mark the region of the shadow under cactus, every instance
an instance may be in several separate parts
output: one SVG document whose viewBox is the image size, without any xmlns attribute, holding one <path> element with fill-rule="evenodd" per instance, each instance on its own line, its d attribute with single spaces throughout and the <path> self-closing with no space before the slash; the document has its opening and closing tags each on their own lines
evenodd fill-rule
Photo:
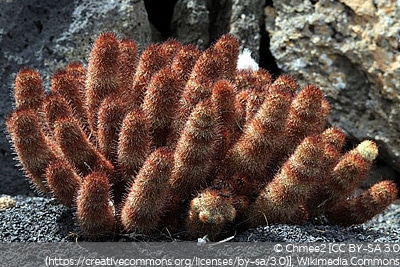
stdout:
<svg viewBox="0 0 400 267">
<path fill-rule="evenodd" d="M 24 68 L 17 75 L 14 89 L 16 108 L 7 119 L 7 128 L 23 169 L 40 192 L 53 196 L 61 203 L 74 209 L 80 229 L 87 237 L 98 238 L 123 233 L 151 234 L 166 229 L 173 233 L 184 233 L 184 238 L 197 238 L 206 235 L 211 239 L 221 238 L 234 229 L 242 229 L 275 223 L 300 224 L 315 218 L 325 218 L 331 223 L 346 225 L 363 223 L 382 211 L 395 200 L 397 193 L 396 185 L 390 181 L 379 182 L 357 196 L 353 196 L 354 191 L 361 185 L 378 153 L 377 146 L 371 141 L 364 141 L 348 152 L 341 153 L 344 143 L 344 133 L 336 127 L 325 128 L 330 107 L 318 87 L 311 85 L 300 90 L 292 77 L 284 75 L 273 81 L 270 74 L 264 70 L 238 65 L 239 50 L 237 41 L 232 35 L 224 35 L 210 48 L 203 52 L 190 45 L 184 46 L 174 40 L 148 46 L 139 58 L 136 44 L 128 39 L 119 40 L 114 33 L 104 33 L 95 41 L 87 69 L 81 63 L 73 63 L 53 75 L 50 92 L 45 92 L 40 76 L 34 69 Z"/>
</svg>

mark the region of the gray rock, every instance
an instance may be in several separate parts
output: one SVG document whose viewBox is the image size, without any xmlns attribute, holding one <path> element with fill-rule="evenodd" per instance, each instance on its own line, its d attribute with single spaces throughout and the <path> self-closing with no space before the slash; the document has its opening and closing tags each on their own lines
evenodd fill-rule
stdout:
<svg viewBox="0 0 400 267">
<path fill-rule="evenodd" d="M 203 50 L 209 45 L 209 35 L 208 31 L 209 27 L 209 12 L 206 5 L 206 0 L 179 0 L 175 6 L 174 12 L 171 24 L 171 28 L 178 40 L 185 44 L 194 44 L 198 47 Z"/>
<path fill-rule="evenodd" d="M 259 61 L 259 54 L 261 34 L 260 33 L 260 26 L 262 23 L 262 8 L 265 3 L 265 0 L 248 1 L 238 0 L 232 0 L 232 13 L 230 19 L 230 27 L 229 32 L 236 36 L 239 39 L 241 48 L 248 48 L 252 53 L 252 57 L 257 61 Z"/>
<path fill-rule="evenodd" d="M 294 75 L 302 85 L 309 84 L 315 84 L 322 88 L 331 104 L 332 109 L 330 119 L 331 123 L 344 129 L 349 137 L 356 140 L 369 139 L 376 140 L 380 146 L 380 153 L 383 160 L 399 171 L 400 165 L 400 65 L 399 55 L 400 23 L 398 19 L 400 15 L 400 6 L 392 1 L 357 1 L 343 0 L 339 1 L 327 0 L 314 1 L 284 0 L 274 2 L 274 7 L 266 7 L 266 27 L 271 39 L 270 49 L 276 60 L 279 67 L 285 72 Z"/>
<path fill-rule="evenodd" d="M 259 49 L 261 36 L 260 33 L 260 26 L 262 23 L 262 10 L 265 0 L 249 1 L 251 0 L 224 0 L 220 1 L 198 0 L 179 0 L 176 4 L 172 21 L 172 29 L 175 36 L 184 43 L 193 43 L 202 49 L 206 48 L 221 35 L 229 32 L 236 36 L 240 41 L 241 49 L 248 48 L 252 53 L 253 58 L 259 61 Z"/>
<path fill-rule="evenodd" d="M 151 33 L 146 11 L 144 7 L 144 2 L 139 0 L 123 0 L 115 2 L 105 1 L 92 1 L 84 0 L 68 1 L 64 0 L 56 1 L 42 1 L 38 0 L 28 1 L 9 0 L 0 2 L 0 63 L 0 77 L 1 81 L 0 102 L 0 123 L 1 127 L 0 142 L 0 192 L 13 195 L 17 193 L 22 194 L 30 194 L 29 183 L 23 178 L 20 171 L 15 167 L 15 163 L 12 158 L 10 146 L 6 138 L 4 124 L 5 118 L 12 108 L 11 92 L 15 75 L 21 67 L 26 66 L 34 67 L 40 71 L 47 85 L 49 84 L 49 78 L 56 69 L 65 66 L 66 62 L 77 61 L 85 62 L 91 47 L 92 43 L 99 33 L 106 31 L 113 31 L 124 37 L 133 38 L 142 48 L 151 42 Z"/>
</svg>

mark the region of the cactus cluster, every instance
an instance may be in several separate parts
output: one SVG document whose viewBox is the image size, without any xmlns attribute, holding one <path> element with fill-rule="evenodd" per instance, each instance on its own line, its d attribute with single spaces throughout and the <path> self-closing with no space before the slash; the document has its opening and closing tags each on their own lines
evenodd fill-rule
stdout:
<svg viewBox="0 0 400 267">
<path fill-rule="evenodd" d="M 354 192 L 364 180 L 378 152 L 376 144 L 371 141 L 364 141 L 350 151 L 342 152 L 345 141 L 345 134 L 336 127 L 327 127 L 329 105 L 318 87 L 311 85 L 300 90 L 292 76 L 284 75 L 273 80 L 267 70 L 238 68 L 239 44 L 233 35 L 224 35 L 211 47 L 202 53 L 193 45 L 183 45 L 175 40 L 149 45 L 139 57 L 137 46 L 133 41 L 119 38 L 114 33 L 102 33 L 95 42 L 87 66 L 75 62 L 54 73 L 50 90 L 45 91 L 39 72 L 30 68 L 24 68 L 17 74 L 15 82 L 15 109 L 7 118 L 7 129 L 22 167 L 39 192 L 53 196 L 61 203 L 74 209 L 80 229 L 88 237 L 99 237 L 117 233 L 133 232 L 146 234 L 165 228 L 186 233 L 189 239 L 207 235 L 215 240 L 233 229 L 275 223 L 300 223 L 313 218 L 323 216 L 333 223 L 347 225 L 363 223 L 382 211 L 397 197 L 396 185 L 389 181 L 381 181 L 355 197 Z"/>
</svg>

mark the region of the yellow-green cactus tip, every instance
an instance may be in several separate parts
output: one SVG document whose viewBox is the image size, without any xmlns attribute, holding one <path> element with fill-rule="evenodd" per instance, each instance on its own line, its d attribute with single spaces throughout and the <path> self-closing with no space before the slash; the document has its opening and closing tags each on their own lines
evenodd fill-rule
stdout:
<svg viewBox="0 0 400 267">
<path fill-rule="evenodd" d="M 376 144 L 372 141 L 368 140 L 366 140 L 362 142 L 357 146 L 357 151 L 366 159 L 370 161 L 372 161 L 377 157 L 378 153 L 378 148 Z"/>
</svg>

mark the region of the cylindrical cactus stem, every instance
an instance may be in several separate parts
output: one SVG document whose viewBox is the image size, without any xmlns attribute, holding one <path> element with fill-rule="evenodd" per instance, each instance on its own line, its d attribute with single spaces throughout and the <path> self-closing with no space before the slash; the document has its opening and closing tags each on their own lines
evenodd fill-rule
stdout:
<svg viewBox="0 0 400 267">
<path fill-rule="evenodd" d="M 55 198 L 62 204 L 68 207 L 72 207 L 75 203 L 76 197 L 82 181 L 81 177 L 74 171 L 72 166 L 66 160 L 57 159 L 57 160 L 50 162 L 46 170 L 46 175 L 49 187 L 51 190 Z"/>
<path fill-rule="evenodd" d="M 298 85 L 296 81 L 292 76 L 288 75 L 281 75 L 269 86 L 268 87 L 268 91 L 272 92 L 273 91 L 285 91 L 293 95 L 295 94 L 298 88 Z"/>
<path fill-rule="evenodd" d="M 335 223 L 348 226 L 350 225 L 363 223 L 371 219 L 376 215 L 382 212 L 392 203 L 396 200 L 398 191 L 395 184 L 391 181 L 386 181 L 379 182 L 363 192 L 359 196 L 342 201 L 333 206 L 327 213 L 328 219 Z"/>
<path fill-rule="evenodd" d="M 211 99 L 213 106 L 216 110 L 216 116 L 220 119 L 222 124 L 226 127 L 230 129 L 235 125 L 235 116 L 234 111 L 235 113 L 234 100 L 235 102 L 234 95 L 234 89 L 231 83 L 226 80 L 221 80 L 216 82 L 213 88 L 212 92 Z"/>
<path fill-rule="evenodd" d="M 265 87 L 271 83 L 272 79 L 272 77 L 270 73 L 264 69 L 260 69 L 256 71 L 244 70 L 238 70 L 235 77 L 233 82 L 236 92 L 241 92 L 239 91 L 250 89 L 250 90 L 259 91 L 263 91 Z"/>
<path fill-rule="evenodd" d="M 56 121 L 54 132 L 55 139 L 65 157 L 83 177 L 96 170 L 103 171 L 111 176 L 113 172 L 113 166 L 97 149 L 89 140 L 74 118 L 62 118 Z"/>
<path fill-rule="evenodd" d="M 271 85 L 271 76 L 267 73 L 262 73 L 262 69 L 252 74 L 253 76 L 260 72 L 259 77 L 253 78 L 254 79 L 261 79 L 261 81 L 256 80 L 253 84 L 248 84 L 247 87 L 251 89 L 244 89 L 237 93 L 235 102 L 235 106 L 237 122 L 240 128 L 243 128 L 244 124 L 252 119 L 264 101 L 266 97 L 269 93 L 275 93 L 280 91 L 288 93 L 290 95 L 294 96 L 297 88 L 297 84 L 292 76 L 285 75 L 279 76 Z M 265 83 L 261 83 L 265 81 Z"/>
<path fill-rule="evenodd" d="M 72 109 L 75 117 L 80 123 L 85 131 L 90 135 L 90 129 L 88 119 L 88 110 L 86 104 L 86 79 L 87 71 L 85 67 L 82 63 L 78 62 L 72 62 L 65 67 L 65 71 L 67 72 L 69 76 L 72 80 L 75 86 L 78 90 L 78 92 L 73 92 L 67 91 L 71 93 L 69 94 L 77 93 L 80 97 L 75 96 L 70 99 L 74 104 L 71 103 Z M 67 99 L 70 97 L 63 97 Z"/>
<path fill-rule="evenodd" d="M 331 172 L 336 164 L 337 164 L 340 158 L 340 152 L 344 145 L 345 141 L 345 134 L 339 129 L 335 127 L 332 127 L 325 130 L 321 135 L 324 145 L 324 154 L 322 160 L 325 164 L 325 169 L 327 170 L 327 174 Z"/>
<path fill-rule="evenodd" d="M 116 223 L 114 206 L 111 200 L 110 185 L 105 173 L 96 171 L 84 177 L 80 190 L 78 191 L 76 216 L 81 230 L 87 236 L 95 238 L 99 238 L 110 235 L 115 232 L 117 223 Z"/>
<path fill-rule="evenodd" d="M 344 132 L 340 128 L 334 127 L 330 127 L 325 130 L 324 131 L 321 135 L 322 138 L 326 148 L 328 148 L 329 147 L 338 151 L 341 151 L 345 143 L 345 136 Z"/>
<path fill-rule="evenodd" d="M 88 123 L 87 118 L 88 114 L 87 109 L 85 103 L 85 98 L 83 90 L 83 86 L 82 76 L 84 75 L 83 70 L 84 72 L 83 66 L 81 66 L 76 63 L 75 65 L 70 65 L 64 70 L 59 70 L 54 74 L 52 78 L 51 91 L 57 93 L 63 97 L 70 108 L 74 116 L 79 122 L 85 130 L 88 130 Z"/>
<path fill-rule="evenodd" d="M 133 85 L 132 89 L 125 92 L 124 94 L 124 98 L 126 101 L 128 106 L 132 108 L 138 108 L 142 104 L 144 95 L 148 85 L 150 82 L 154 74 L 165 66 L 170 65 L 175 55 L 179 50 L 181 46 L 177 41 L 173 40 L 169 40 L 161 44 L 152 44 L 147 47 L 143 52 L 140 58 L 138 66 L 135 74 L 133 80 Z"/>
<path fill-rule="evenodd" d="M 171 67 L 174 77 L 179 77 L 178 81 L 176 81 L 177 85 L 177 88 L 179 88 L 179 98 L 180 98 L 187 85 L 194 67 L 200 57 L 201 53 L 194 45 L 186 45 L 188 46 L 183 46 L 175 56 L 172 62 Z M 175 104 L 177 106 L 174 109 L 175 114 L 168 133 L 167 142 L 166 141 L 167 146 L 172 148 L 176 146 L 177 141 L 179 137 L 179 134 L 192 108 L 188 109 L 184 103 L 180 103 L 178 98 Z"/>
<path fill-rule="evenodd" d="M 222 80 L 215 83 L 212 93 L 211 98 L 212 106 L 215 110 L 219 123 L 219 129 L 221 133 L 221 136 L 218 155 L 216 155 L 216 160 L 222 160 L 228 150 L 232 144 L 235 138 L 238 134 L 236 130 L 235 105 L 234 89 L 231 83 L 225 80 Z"/>
<path fill-rule="evenodd" d="M 324 155 L 321 159 L 324 163 L 325 168 L 328 178 L 339 161 L 341 156 L 341 151 L 345 143 L 345 136 L 344 132 L 340 129 L 336 127 L 330 127 L 325 130 L 321 135 L 322 140 L 324 144 Z M 330 179 L 324 179 L 325 183 L 321 181 L 320 185 L 330 186 Z M 326 191 L 325 189 L 321 191 Z"/>
<path fill-rule="evenodd" d="M 190 79 L 193 68 L 201 54 L 201 52 L 193 45 L 187 45 L 183 46 L 175 56 L 172 62 L 171 67 L 174 76 L 179 78 L 177 82 L 177 87 L 180 89 L 179 96 L 180 97 L 189 79 Z M 177 111 L 176 107 L 174 111 L 175 112 L 174 119 L 171 123 L 167 139 L 167 146 L 172 148 L 176 146 L 177 140 L 179 137 L 179 133 L 185 122 L 185 120 L 190 112 L 189 110 L 187 114 L 181 110 Z M 181 106 L 178 99 L 175 104 L 178 108 Z"/>
<path fill-rule="evenodd" d="M 318 134 L 322 132 L 325 126 L 321 123 L 321 119 L 326 119 L 326 110 L 322 107 L 323 97 L 321 90 L 317 87 L 313 85 L 309 85 L 301 90 L 294 99 L 291 106 L 286 124 L 284 133 L 281 140 L 282 146 L 281 155 L 279 156 L 283 161 L 288 154 L 289 156 L 307 135 Z"/>
<path fill-rule="evenodd" d="M 325 99 L 322 99 L 321 102 L 321 108 L 319 114 L 319 119 L 317 119 L 316 126 L 317 129 L 324 129 L 327 127 L 329 114 L 330 114 L 330 106 L 329 102 Z"/>
<path fill-rule="evenodd" d="M 123 120 L 119 137 L 117 150 L 118 160 L 118 167 L 124 181 L 129 181 L 134 178 L 150 152 L 149 124 L 143 112 L 137 109 L 134 109 L 128 113 Z"/>
<path fill-rule="evenodd" d="M 182 84 L 180 81 L 180 76 L 172 70 L 170 66 L 167 66 L 156 73 L 153 77 L 145 94 L 142 107 L 145 115 L 150 123 L 150 129 L 149 129 L 151 136 L 152 146 L 157 147 L 165 146 L 166 144 L 168 134 L 171 130 L 173 120 L 177 109 L 176 104 L 179 100 L 182 88 Z"/>
<path fill-rule="evenodd" d="M 126 102 L 128 107 L 137 108 L 141 105 L 142 98 L 148 84 L 151 78 L 161 67 L 160 65 L 164 65 L 163 60 L 160 55 L 161 44 L 151 44 L 145 49 L 141 55 L 137 66 L 136 71 L 132 80 L 132 88 L 129 90 L 123 90 L 123 98 Z"/>
<path fill-rule="evenodd" d="M 222 53 L 211 47 L 201 54 L 193 68 L 188 81 L 182 93 L 180 101 L 179 100 L 177 115 L 173 123 L 172 131 L 168 140 L 169 145 L 175 143 L 184 127 L 186 122 L 192 111 L 198 103 L 211 97 L 212 89 L 214 83 L 222 78 L 224 74 L 221 70 L 223 69 L 224 59 Z"/>
<path fill-rule="evenodd" d="M 57 158 L 56 153 L 54 150 L 54 145 L 46 137 L 41 128 L 37 113 L 30 109 L 17 109 L 9 115 L 6 121 L 7 129 L 8 133 L 9 133 L 19 160 L 27 175 L 39 191 L 43 193 L 48 193 L 49 191 L 47 184 L 45 173 L 46 168 L 49 163 Z"/>
<path fill-rule="evenodd" d="M 54 132 L 54 126 L 56 121 L 62 118 L 67 118 L 72 116 L 72 112 L 71 108 L 67 103 L 65 99 L 57 92 L 49 92 L 45 97 L 43 103 L 43 107 L 42 109 L 44 114 L 47 127 L 51 134 L 55 133 Z"/>
<path fill-rule="evenodd" d="M 138 62 L 138 48 L 137 44 L 133 41 L 128 39 L 122 39 L 119 43 L 120 54 L 118 59 L 119 63 L 119 78 L 121 82 L 122 90 L 130 90 L 132 87 L 133 79 L 136 69 Z"/>
<path fill-rule="evenodd" d="M 194 66 L 201 54 L 199 50 L 193 45 L 185 45 L 187 46 L 183 46 L 175 56 L 173 60 L 171 65 L 171 69 L 180 77 L 180 80 L 183 84 L 184 85 L 187 81 Z"/>
<path fill-rule="evenodd" d="M 193 109 L 196 104 L 202 100 L 209 97 L 211 94 L 211 89 L 213 84 L 217 81 L 222 78 L 221 70 L 223 63 L 223 59 L 221 55 L 211 48 L 202 53 L 196 62 L 194 66 L 188 82 L 182 96 L 183 100 L 189 101 L 186 103 L 181 103 L 186 105 L 190 113 L 190 108 Z"/>
<path fill-rule="evenodd" d="M 327 190 L 327 205 L 334 205 L 338 200 L 346 198 L 356 189 L 360 186 L 368 173 L 374 161 L 378 154 L 378 147 L 373 141 L 365 140 L 358 145 L 357 147 L 346 153 L 342 156 L 337 164 L 334 168 L 331 175 Z"/>
<path fill-rule="evenodd" d="M 191 200 L 188 216 L 186 220 L 186 225 L 189 235 L 194 238 L 206 236 L 212 240 L 219 235 L 223 234 L 224 230 L 226 230 L 226 226 L 236 218 L 237 212 L 234 206 L 233 196 L 229 191 L 213 189 L 206 189 L 199 193 L 198 196 Z"/>
<path fill-rule="evenodd" d="M 312 191 L 308 203 L 309 208 L 313 211 L 313 216 L 317 216 L 323 212 L 326 201 L 330 198 L 331 182 L 330 176 L 334 168 L 339 161 L 341 156 L 341 149 L 343 148 L 345 141 L 345 136 L 344 132 L 340 129 L 336 127 L 329 127 L 320 135 L 324 146 L 324 151 L 323 155 L 320 160 L 320 161 L 324 163 L 321 167 L 324 173 L 321 173 L 321 176 Z"/>
<path fill-rule="evenodd" d="M 211 102 L 206 100 L 199 103 L 192 112 L 182 132 L 175 149 L 174 156 L 174 165 L 171 178 L 171 184 L 175 193 L 180 195 L 184 199 L 190 197 L 199 187 L 206 185 L 209 174 L 214 164 L 213 160 L 215 155 L 219 137 L 218 124 L 214 111 L 211 107 Z"/>
<path fill-rule="evenodd" d="M 253 226 L 259 225 L 266 222 L 271 223 L 301 223 L 308 219 L 308 211 L 305 205 L 312 191 L 319 179 L 326 174 L 324 163 L 321 159 L 324 154 L 324 144 L 319 134 L 305 138 L 303 141 L 296 149 L 290 158 L 284 164 L 281 169 L 260 193 L 256 200 L 250 207 L 249 218 Z"/>
<path fill-rule="evenodd" d="M 117 95 L 112 95 L 104 99 L 99 109 L 98 120 L 97 143 L 100 151 L 107 159 L 113 163 L 117 163 L 117 148 L 119 136 L 122 125 L 122 123 L 127 111 L 127 109 L 122 99 Z"/>
<path fill-rule="evenodd" d="M 225 161 L 226 168 L 230 168 L 230 174 L 241 173 L 253 177 L 258 180 L 263 179 L 268 175 L 267 171 L 269 164 L 273 158 L 275 153 L 279 148 L 277 145 L 277 140 L 285 125 L 286 119 L 292 98 L 291 93 L 283 92 L 274 92 L 268 95 L 259 109 L 252 119 L 244 126 L 243 133 L 239 139 L 227 153 Z"/>
<path fill-rule="evenodd" d="M 100 35 L 96 40 L 93 47 L 89 60 L 86 84 L 86 98 L 88 110 L 88 116 L 89 124 L 93 132 L 96 133 L 97 129 L 97 120 L 98 110 L 103 100 L 109 95 L 117 92 L 120 87 L 119 78 L 119 65 L 118 58 L 120 53 L 119 46 L 119 41 L 114 33 L 107 32 Z"/>
<path fill-rule="evenodd" d="M 258 110 L 264 102 L 266 96 L 265 91 L 243 90 L 236 94 L 235 99 L 235 116 L 236 128 L 241 135 L 245 124 L 251 121 Z"/>
<path fill-rule="evenodd" d="M 182 46 L 178 40 L 171 38 L 165 41 L 166 42 L 161 43 L 161 48 L 160 55 L 163 61 L 163 66 L 160 66 L 160 69 L 165 66 L 171 64 L 173 60 L 176 55 L 180 50 L 182 47 Z"/>
<path fill-rule="evenodd" d="M 237 69 L 237 62 L 239 54 L 239 44 L 238 39 L 231 34 L 225 34 L 220 37 L 214 45 L 213 48 L 216 52 L 221 54 L 223 64 L 220 66 L 222 67 L 220 71 L 221 73 L 221 79 L 232 79 L 235 77 Z"/>
<path fill-rule="evenodd" d="M 78 85 L 80 85 L 77 87 L 81 89 L 82 94 L 85 86 L 85 82 L 86 74 L 87 71 L 84 65 L 80 62 L 71 62 L 73 63 L 69 63 L 65 68 L 65 71 L 69 74 L 73 76 L 74 76 L 75 79 Z"/>
<path fill-rule="evenodd" d="M 168 205 L 168 200 L 170 193 L 169 181 L 173 162 L 173 157 L 171 152 L 163 146 L 149 155 L 132 184 L 128 194 L 123 203 L 121 214 L 121 222 L 126 231 L 130 232 L 147 233 L 153 232 L 157 227 L 160 222 L 162 215 L 166 213 L 165 207 Z"/>
<path fill-rule="evenodd" d="M 16 107 L 20 109 L 31 109 L 37 112 L 41 107 L 44 96 L 44 89 L 42 80 L 39 73 L 35 70 L 31 68 L 22 68 L 17 74 L 15 79 L 14 94 Z"/>
</svg>

